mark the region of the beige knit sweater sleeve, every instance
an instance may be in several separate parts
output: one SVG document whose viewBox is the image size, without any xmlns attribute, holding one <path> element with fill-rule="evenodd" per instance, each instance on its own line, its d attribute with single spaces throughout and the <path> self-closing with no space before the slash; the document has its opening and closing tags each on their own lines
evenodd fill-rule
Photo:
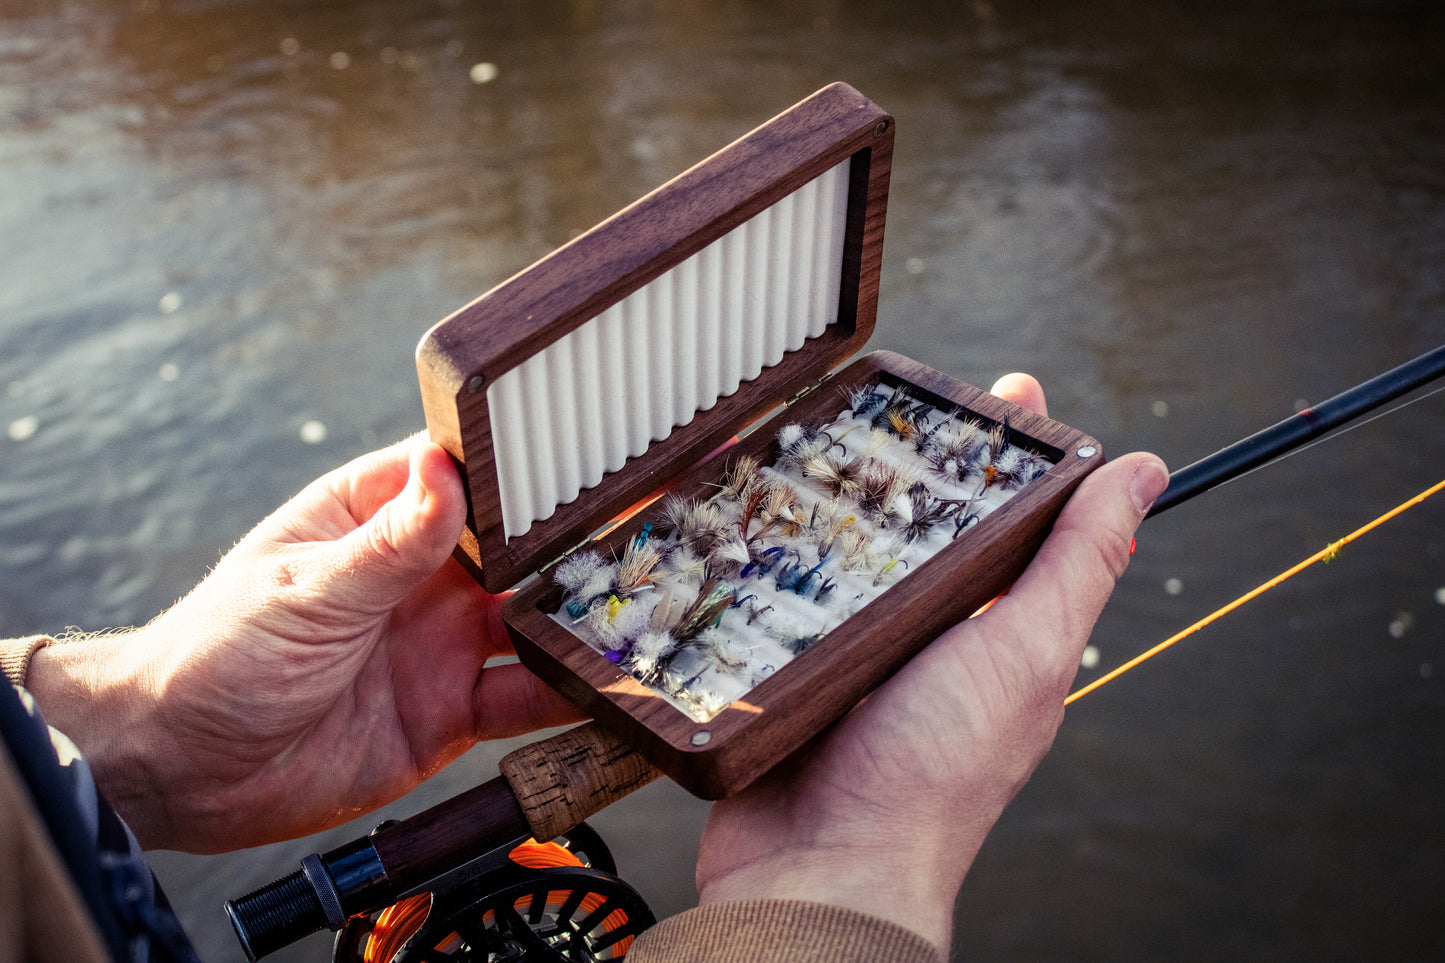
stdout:
<svg viewBox="0 0 1445 963">
<path fill-rule="evenodd" d="M 24 686 L 30 661 L 36 651 L 53 641 L 49 636 L 32 636 L 25 638 L 10 640 L 0 640 L 0 669 L 12 685 Z"/>
<path fill-rule="evenodd" d="M 943 963 L 945 957 L 934 945 L 920 935 L 887 920 L 833 906 L 800 901 L 762 900 L 718 904 L 689 910 L 662 921 L 636 939 L 627 956 L 628 963 L 868 963 Z"/>
</svg>

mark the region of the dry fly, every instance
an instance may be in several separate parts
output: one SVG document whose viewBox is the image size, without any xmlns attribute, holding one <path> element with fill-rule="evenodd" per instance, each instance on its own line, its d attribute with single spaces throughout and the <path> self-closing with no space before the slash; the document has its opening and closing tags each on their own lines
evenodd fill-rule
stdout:
<svg viewBox="0 0 1445 963">
<path fill-rule="evenodd" d="M 723 514 L 714 503 L 679 497 L 669 497 L 663 506 L 665 517 L 679 543 L 696 555 L 706 556 L 718 540 L 728 533 L 730 526 Z"/>
<path fill-rule="evenodd" d="M 801 469 L 802 464 L 807 460 L 822 454 L 834 445 L 833 437 L 823 430 L 795 423 L 784 426 L 778 433 L 779 455 L 777 461 L 780 466 Z"/>
<path fill-rule="evenodd" d="M 986 441 L 986 433 L 976 421 L 966 419 L 958 422 L 955 428 L 937 433 L 931 443 L 924 448 L 923 455 L 930 468 L 941 477 L 961 480 L 966 473 L 967 468 Z"/>
<path fill-rule="evenodd" d="M 860 458 L 844 459 L 827 452 L 818 455 L 811 456 L 802 463 L 801 470 L 803 475 L 818 481 L 836 497 L 853 494 L 864 466 Z"/>
<path fill-rule="evenodd" d="M 661 510 L 663 527 L 669 532 L 677 535 L 680 541 L 685 529 L 692 524 L 698 503 L 694 499 L 675 494 L 671 494 L 664 499 Z"/>
<path fill-rule="evenodd" d="M 705 577 L 711 579 L 720 579 L 733 577 L 754 560 L 754 551 L 748 542 L 736 532 L 730 532 L 716 543 L 708 556 L 704 567 Z"/>
<path fill-rule="evenodd" d="M 715 624 L 733 601 L 735 594 L 731 584 L 717 579 L 711 579 L 703 584 L 696 600 L 683 614 L 672 631 L 672 635 L 680 645 L 685 645 L 694 640 L 699 633 Z"/>
<path fill-rule="evenodd" d="M 674 585 L 666 585 L 659 589 L 659 597 L 653 610 L 647 627 L 649 631 L 656 633 L 669 631 L 686 610 L 688 604 L 680 595 L 678 587 Z"/>
<path fill-rule="evenodd" d="M 861 458 L 866 462 L 872 462 L 884 453 L 888 448 L 892 440 L 888 432 L 875 429 L 869 431 L 868 438 L 861 453 Z"/>
<path fill-rule="evenodd" d="M 981 467 L 984 480 L 984 487 L 988 488 L 1000 480 L 1000 474 L 996 465 L 997 461 L 1003 454 L 1007 446 L 1007 438 L 1008 426 L 1006 421 L 997 425 L 988 433 L 986 457 L 980 457 Z"/>
<path fill-rule="evenodd" d="M 669 584 L 698 584 L 705 578 L 706 560 L 686 547 L 676 547 L 668 556 L 666 566 L 655 574 L 653 580 L 654 584 L 665 582 Z"/>
<path fill-rule="evenodd" d="M 916 453 L 923 455 L 939 432 L 947 425 L 955 423 L 960 412 L 960 408 L 954 407 L 939 420 L 931 424 L 925 421 L 921 422 L 921 427 L 913 440 L 914 449 Z"/>
<path fill-rule="evenodd" d="M 900 496 L 913 485 L 912 477 L 902 467 L 889 462 L 875 462 L 868 465 L 862 473 L 854 498 L 864 515 L 875 525 L 887 527 L 902 520 L 896 504 Z"/>
<path fill-rule="evenodd" d="M 679 642 L 669 632 L 647 632 L 637 639 L 621 659 L 621 666 L 644 684 L 654 685 L 661 681 L 667 668 L 679 649 Z"/>
<path fill-rule="evenodd" d="M 840 565 L 841 570 L 850 573 L 857 573 L 871 570 L 872 566 L 868 551 L 872 540 L 871 534 L 862 529 L 850 528 L 839 535 L 842 558 Z"/>
<path fill-rule="evenodd" d="M 894 421 L 894 416 L 901 414 L 906 416 L 912 404 L 912 400 L 905 388 L 897 388 L 888 398 L 885 404 L 872 416 L 871 423 L 872 427 L 877 428 L 889 429 Z"/>
<path fill-rule="evenodd" d="M 753 519 L 767 494 L 767 486 L 755 485 L 749 489 L 747 500 L 738 518 L 738 532 L 745 540 L 749 538 L 749 528 Z"/>
<path fill-rule="evenodd" d="M 732 465 L 724 479 L 720 495 L 727 500 L 740 502 L 746 500 L 758 485 L 761 464 L 756 457 L 745 455 L 738 458 Z"/>
<path fill-rule="evenodd" d="M 616 567 L 604 560 L 600 554 L 594 551 L 576 553 L 558 565 L 554 578 L 563 588 L 566 599 L 565 606 L 570 618 L 577 619 L 583 617 L 594 602 L 612 593 L 615 585 Z"/>
<path fill-rule="evenodd" d="M 658 565 L 662 560 L 663 554 L 652 542 L 642 543 L 635 539 L 629 543 L 618 565 L 614 578 L 618 593 L 625 596 L 633 594 L 650 580 Z"/>
<path fill-rule="evenodd" d="M 900 439 L 906 441 L 914 438 L 917 434 L 919 429 L 912 413 L 906 409 L 890 409 L 887 413 L 887 429 Z"/>
<path fill-rule="evenodd" d="M 1047 461 L 1017 446 L 1010 445 L 1006 447 L 1000 455 L 994 459 L 993 464 L 997 482 L 1011 489 L 1021 488 L 1047 470 Z"/>
<path fill-rule="evenodd" d="M 614 626 L 613 617 L 625 607 L 625 601 L 622 605 L 614 607 L 610 601 L 622 601 L 613 596 L 606 605 L 595 605 L 587 609 L 575 623 L 583 626 L 595 635 L 609 649 L 619 648 L 621 640 Z"/>
<path fill-rule="evenodd" d="M 935 525 L 947 517 L 953 510 L 951 506 L 933 496 L 921 482 L 909 491 L 909 500 L 911 511 L 910 521 L 901 531 L 903 538 L 910 544 L 926 538 Z"/>
<path fill-rule="evenodd" d="M 856 389 L 848 393 L 850 411 L 853 417 L 863 419 L 871 419 L 884 409 L 887 403 L 887 396 L 876 390 L 876 386 L 868 385 Z"/>
<path fill-rule="evenodd" d="M 748 667 L 747 651 L 738 652 L 739 647 L 724 633 L 715 629 L 710 629 L 700 634 L 695 647 L 699 655 L 715 670 L 723 674 L 733 674 L 740 673 Z"/>
<path fill-rule="evenodd" d="M 817 541 L 817 549 L 820 560 L 830 556 L 841 538 L 845 533 L 852 530 L 856 522 L 856 516 L 839 511 L 829 510 L 820 518 L 815 512 L 812 532 Z"/>
<path fill-rule="evenodd" d="M 727 706 L 731 700 L 718 691 L 701 687 L 697 684 L 703 673 L 671 686 L 668 691 L 679 701 L 688 707 L 688 714 L 697 721 L 704 721 L 710 719 Z"/>
<path fill-rule="evenodd" d="M 890 535 L 885 538 L 875 539 L 877 551 L 871 556 L 875 576 L 872 583 L 874 587 L 882 585 L 885 580 L 901 576 L 900 565 L 904 570 L 909 567 L 907 560 L 901 557 L 907 545 L 899 535 Z"/>
<path fill-rule="evenodd" d="M 758 516 L 763 526 L 758 534 L 773 533 L 783 537 L 795 537 L 802 527 L 796 512 L 800 505 L 800 499 L 795 489 L 784 481 L 773 481 L 769 485 L 765 496 L 758 509 Z"/>
<path fill-rule="evenodd" d="M 790 627 L 770 633 L 793 657 L 799 655 L 820 641 L 824 637 L 822 632 L 807 633 L 794 627 Z"/>
</svg>

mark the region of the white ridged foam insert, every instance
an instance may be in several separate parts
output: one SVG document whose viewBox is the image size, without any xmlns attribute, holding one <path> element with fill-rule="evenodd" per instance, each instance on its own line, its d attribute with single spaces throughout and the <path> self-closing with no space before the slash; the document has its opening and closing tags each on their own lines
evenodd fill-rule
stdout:
<svg viewBox="0 0 1445 963">
<path fill-rule="evenodd" d="M 518 536 L 637 455 L 729 394 L 838 319 L 850 161 L 843 161 L 492 382 L 487 394 L 505 536 Z"/>
</svg>

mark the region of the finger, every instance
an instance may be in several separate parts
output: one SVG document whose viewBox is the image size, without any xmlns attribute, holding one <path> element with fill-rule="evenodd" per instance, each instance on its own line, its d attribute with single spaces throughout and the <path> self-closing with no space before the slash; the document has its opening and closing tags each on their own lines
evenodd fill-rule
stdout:
<svg viewBox="0 0 1445 963">
<path fill-rule="evenodd" d="M 465 499 L 459 476 L 445 451 L 427 441 L 410 445 L 408 477 L 405 486 L 355 529 L 337 542 L 332 564 L 333 588 L 342 591 L 364 611 L 386 611 L 438 570 L 451 555 L 465 519 Z M 359 471 L 353 483 L 358 493 L 364 493 L 370 484 L 388 485 L 389 462 L 378 461 L 374 477 Z"/>
<path fill-rule="evenodd" d="M 986 617 L 1036 627 L 1036 631 L 1013 636 L 1039 648 L 1036 654 L 1052 662 L 1061 686 L 1069 684 L 1091 629 L 1118 579 L 1128 566 L 1133 535 L 1148 509 L 1169 482 L 1164 462 L 1149 453 L 1132 453 L 1103 466 L 1086 478 L 1069 500 L 1036 557 L 1005 598 L 999 600 Z"/>
<path fill-rule="evenodd" d="M 547 728 L 579 722 L 587 718 L 576 706 L 548 686 L 518 662 L 487 667 L 481 674 L 473 691 L 476 732 L 478 739 L 505 738 Z"/>
<path fill-rule="evenodd" d="M 1043 389 L 1037 380 L 1025 373 L 1012 373 L 1004 376 L 995 383 L 990 393 L 1040 414 L 1047 416 L 1047 409 Z"/>
<path fill-rule="evenodd" d="M 402 600 L 393 611 L 392 632 L 394 639 L 404 639 L 407 647 L 422 646 L 465 651 L 481 661 L 514 654 L 510 638 L 500 615 L 505 597 L 489 594 L 454 557 L 443 563 L 438 571 Z"/>
<path fill-rule="evenodd" d="M 512 640 L 502 615 L 503 607 L 512 594 L 511 590 L 499 594 L 486 596 L 485 607 L 485 621 L 489 645 L 489 654 L 494 657 L 515 654 Z"/>
<path fill-rule="evenodd" d="M 427 443 L 423 435 L 414 435 L 386 448 L 363 455 L 337 470 L 322 480 L 346 506 L 357 525 L 370 518 L 401 491 L 411 478 L 413 454 L 418 447 Z"/>
</svg>

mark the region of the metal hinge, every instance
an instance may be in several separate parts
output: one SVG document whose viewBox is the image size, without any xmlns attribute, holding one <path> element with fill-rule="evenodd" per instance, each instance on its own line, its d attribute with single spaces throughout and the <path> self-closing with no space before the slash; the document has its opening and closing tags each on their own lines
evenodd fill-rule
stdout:
<svg viewBox="0 0 1445 963">
<path fill-rule="evenodd" d="M 806 395 L 825 382 L 829 376 L 824 377 L 804 387 L 796 392 L 783 403 L 783 408 L 789 408 L 801 400 Z"/>
</svg>

